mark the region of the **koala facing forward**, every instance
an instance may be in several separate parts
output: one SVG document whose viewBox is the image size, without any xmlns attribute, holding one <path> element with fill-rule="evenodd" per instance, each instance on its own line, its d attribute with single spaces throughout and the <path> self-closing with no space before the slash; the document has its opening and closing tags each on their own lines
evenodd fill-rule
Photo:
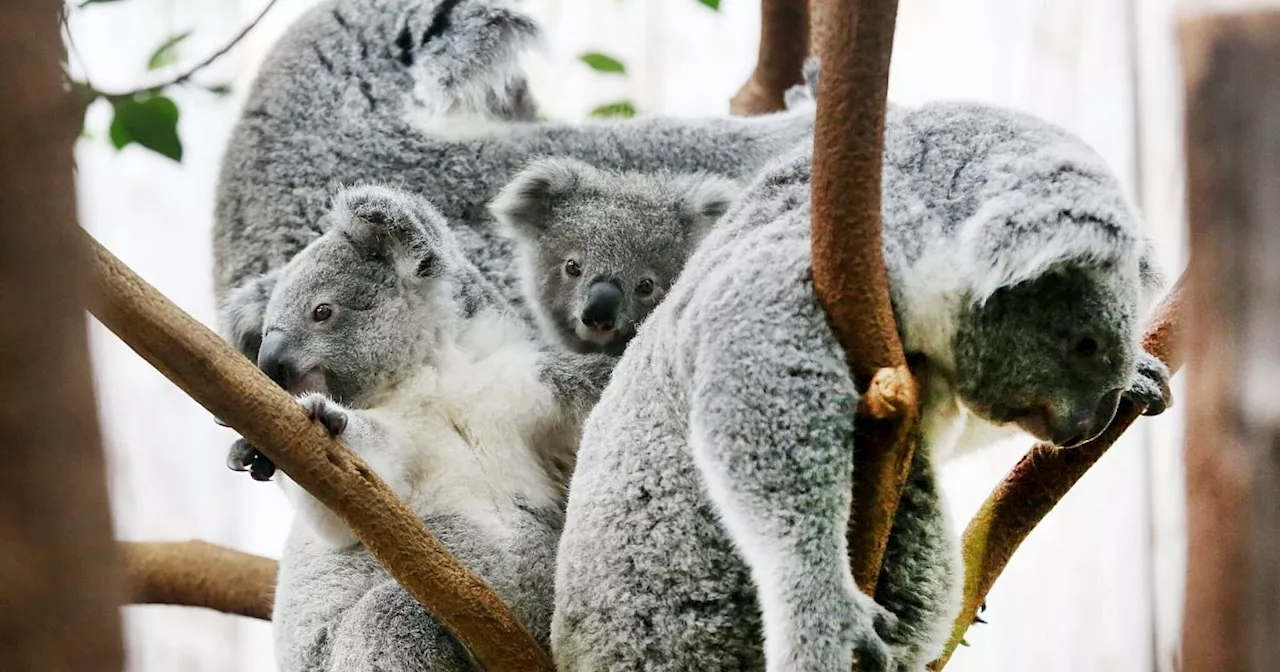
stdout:
<svg viewBox="0 0 1280 672">
<path fill-rule="evenodd" d="M 490 209 L 516 243 L 526 299 L 547 336 L 576 351 L 620 355 L 640 324 L 663 297 L 698 243 L 730 206 L 740 190 L 738 183 L 715 175 L 604 171 L 572 158 L 551 158 L 534 161 L 498 194 Z"/>
</svg>

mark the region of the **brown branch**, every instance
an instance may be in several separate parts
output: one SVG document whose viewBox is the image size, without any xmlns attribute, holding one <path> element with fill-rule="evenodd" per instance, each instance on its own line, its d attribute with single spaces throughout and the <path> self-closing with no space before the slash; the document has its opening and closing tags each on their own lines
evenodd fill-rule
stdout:
<svg viewBox="0 0 1280 672">
<path fill-rule="evenodd" d="M 827 26 L 818 45 L 822 66 L 822 94 L 818 97 L 812 176 L 812 265 L 815 293 L 828 315 L 860 387 L 892 379 L 893 385 L 876 384 L 872 390 L 893 390 L 893 402 L 871 406 L 897 415 L 882 420 L 859 422 L 856 440 L 854 502 L 848 533 L 853 573 L 860 589 L 872 595 L 915 443 L 918 412 L 916 385 L 906 365 L 891 306 L 881 231 L 881 176 L 887 87 L 897 5 L 896 0 L 865 3 L 827 0 L 814 5 L 814 23 Z"/>
<path fill-rule="evenodd" d="M 783 96 L 786 90 L 801 82 L 802 67 L 809 50 L 809 15 L 808 0 L 761 0 L 761 32 L 757 64 L 752 74 L 730 101 L 730 112 L 736 115 L 755 115 L 784 110 Z"/>
<path fill-rule="evenodd" d="M 1280 670 L 1280 649 L 1274 640 L 1280 631 L 1280 418 L 1276 374 L 1280 369 L 1280 216 L 1273 193 L 1280 182 L 1280 92 L 1275 85 L 1280 73 L 1280 10 L 1229 15 L 1213 15 L 1184 23 L 1180 31 L 1186 87 L 1185 129 L 1191 260 L 1191 306 L 1197 319 L 1191 324 L 1188 393 L 1197 403 L 1187 409 L 1186 470 L 1188 559 L 1182 647 L 1186 672 L 1230 670 Z"/>
<path fill-rule="evenodd" d="M 941 670 L 963 637 L 990 589 L 1015 551 L 1035 527 L 1085 473 L 1119 438 L 1143 411 L 1125 399 L 1108 428 L 1093 441 L 1071 449 L 1061 449 L 1047 443 L 1037 444 L 1020 460 L 986 500 L 969 524 L 963 536 L 963 555 L 965 571 L 963 604 L 944 652 L 931 668 Z M 1185 275 L 1178 282 L 1159 308 L 1144 338 L 1144 347 L 1175 372 L 1182 364 L 1180 346 L 1185 304 Z"/>
<path fill-rule="evenodd" d="M 120 671 L 124 660 L 119 611 L 122 596 L 113 544 L 109 500 L 83 313 L 86 294 L 85 251 L 76 221 L 73 146 L 80 127 L 74 103 L 62 88 L 62 43 L 59 31 L 60 0 L 0 3 L 0 96 L 5 102 L 0 108 L 0 315 L 0 431 L 0 615 L 0 670 L 55 672 Z"/>
<path fill-rule="evenodd" d="M 93 253 L 91 266 L 97 294 L 91 310 L 98 319 L 139 354 L 214 415 L 231 425 L 302 487 L 337 514 L 378 561 L 489 670 L 521 672 L 553 669 L 548 657 L 483 580 L 457 562 L 428 531 L 422 522 L 351 449 L 308 420 L 301 407 L 224 340 L 179 309 L 84 233 Z"/>
<path fill-rule="evenodd" d="M 121 542 L 129 604 L 161 604 L 203 607 L 226 613 L 267 620 L 271 617 L 278 566 L 275 560 L 238 551 L 201 541 L 179 542 Z"/>
</svg>

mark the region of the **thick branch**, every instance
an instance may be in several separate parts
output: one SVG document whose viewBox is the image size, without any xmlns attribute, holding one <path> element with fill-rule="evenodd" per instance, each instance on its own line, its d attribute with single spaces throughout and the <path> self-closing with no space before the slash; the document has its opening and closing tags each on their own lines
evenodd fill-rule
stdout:
<svg viewBox="0 0 1280 672">
<path fill-rule="evenodd" d="M 179 309 L 86 234 L 93 253 L 91 266 L 97 292 L 92 308 L 94 315 L 135 351 L 217 417 L 231 425 L 302 487 L 335 512 L 388 571 L 445 627 L 469 649 L 486 669 L 520 672 L 552 669 L 548 657 L 483 580 L 457 562 L 429 532 L 421 521 L 358 456 L 307 418 L 301 407 L 224 340 Z"/>
<path fill-rule="evenodd" d="M 730 101 L 730 112 L 736 115 L 755 115 L 779 111 L 784 108 L 783 95 L 788 88 L 800 83 L 802 67 L 809 50 L 809 15 L 808 0 L 761 0 L 761 32 L 757 64 L 752 74 Z"/>
<path fill-rule="evenodd" d="M 83 312 L 87 287 L 83 241 L 76 222 L 73 146 L 80 127 L 76 108 L 62 87 L 62 44 L 59 33 L 60 0 L 0 2 L 0 8 L 0 154 L 0 444 L 0 670 L 54 672 L 120 671 L 124 660 L 119 609 L 122 595 L 111 533 L 111 517 Z"/>
<path fill-rule="evenodd" d="M 812 265 L 815 293 L 828 315 L 860 387 L 869 385 L 875 377 L 895 379 L 900 401 L 890 406 L 899 416 L 880 421 L 859 422 L 856 438 L 854 504 L 848 535 L 855 579 L 865 592 L 873 593 L 915 442 L 918 413 L 915 382 L 908 371 L 891 306 L 881 233 L 881 178 L 886 97 L 897 4 L 895 0 L 862 3 L 828 0 L 814 4 L 815 23 L 827 26 L 817 47 L 822 64 L 821 91 L 818 97 L 812 181 Z"/>
<path fill-rule="evenodd" d="M 940 671 L 959 644 L 991 587 L 1015 551 L 1035 527 L 1087 471 L 1119 438 L 1143 411 L 1125 399 L 1108 429 L 1093 441 L 1072 449 L 1062 449 L 1046 443 L 1037 444 L 1016 465 L 991 494 L 968 525 L 963 538 L 963 553 L 965 572 L 963 605 L 944 653 L 932 667 Z M 1184 321 L 1185 275 L 1157 310 L 1144 339 L 1144 348 L 1175 371 L 1182 365 L 1180 342 Z"/>
<path fill-rule="evenodd" d="M 1280 670 L 1280 649 L 1274 640 L 1280 631 L 1280 407 L 1278 396 L 1280 364 L 1280 213 L 1275 196 L 1280 170 L 1280 11 L 1210 16 L 1185 23 L 1180 30 L 1186 78 L 1186 141 L 1191 262 L 1191 304 L 1197 319 L 1191 324 L 1188 393 L 1196 402 L 1187 408 L 1186 467 L 1188 557 L 1182 652 L 1185 671 Z"/>
<path fill-rule="evenodd" d="M 121 542 L 129 604 L 161 604 L 206 607 L 220 612 L 270 620 L 278 566 L 275 560 L 242 552 L 201 541 L 179 542 Z"/>
</svg>

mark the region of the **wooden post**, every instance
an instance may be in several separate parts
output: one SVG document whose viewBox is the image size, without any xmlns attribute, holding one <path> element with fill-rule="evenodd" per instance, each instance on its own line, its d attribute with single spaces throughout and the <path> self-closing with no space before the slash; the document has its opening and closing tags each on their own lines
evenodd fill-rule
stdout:
<svg viewBox="0 0 1280 672">
<path fill-rule="evenodd" d="M 72 149 L 82 124 L 75 104 L 62 87 L 61 0 L 7 0 L 0 4 L 0 178 L 0 458 L 0 667 L 7 672 L 78 672 L 122 670 L 123 658 L 119 609 L 122 597 L 90 365 L 85 314 L 86 256 L 76 217 Z"/>
<path fill-rule="evenodd" d="M 1189 553 L 1182 668 L 1187 672 L 1258 672 L 1280 670 L 1280 84 L 1280 11 L 1206 17 L 1183 24 L 1181 32 L 1187 101 L 1186 131 L 1193 315 L 1190 361 L 1186 457 Z"/>
</svg>

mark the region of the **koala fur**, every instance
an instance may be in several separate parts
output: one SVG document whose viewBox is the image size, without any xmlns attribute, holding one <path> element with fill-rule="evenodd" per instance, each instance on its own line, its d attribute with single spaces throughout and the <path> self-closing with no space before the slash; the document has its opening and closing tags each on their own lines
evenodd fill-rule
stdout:
<svg viewBox="0 0 1280 672">
<path fill-rule="evenodd" d="M 363 186 L 336 194 L 327 232 L 285 266 L 267 311 L 263 352 L 306 376 L 314 362 L 337 362 L 378 380 L 374 393 L 352 398 L 361 411 L 332 400 L 344 391 L 324 387 L 322 380 L 299 400 L 312 416 L 359 454 L 457 558 L 488 581 L 528 629 L 545 645 L 552 611 L 555 549 L 561 525 L 566 482 L 584 418 L 607 380 L 614 361 L 605 355 L 581 355 L 546 346 L 468 261 L 444 220 L 420 197 L 385 187 Z M 349 529 L 327 508 L 282 474 L 279 479 L 297 514 L 281 564 L 274 623 L 281 670 L 472 670 L 471 658 L 357 543 Z"/>
<path fill-rule="evenodd" d="M 602 352 L 619 357 L 642 321 L 664 296 L 698 243 L 735 200 L 741 187 L 733 181 L 715 175 L 604 171 L 574 159 L 550 158 L 534 162 L 505 187 L 491 205 L 492 212 L 516 243 L 525 297 L 547 338 L 578 352 Z"/>
<path fill-rule="evenodd" d="M 498 0 L 329 0 L 306 13 L 277 44 L 259 72 L 223 159 L 217 194 L 214 234 L 215 295 L 220 308 L 219 329 L 250 358 L 256 358 L 261 336 L 261 317 L 280 267 L 325 231 L 324 211 L 333 186 L 378 182 L 415 191 L 429 199 L 453 226 L 467 256 L 516 308 L 524 312 L 509 241 L 498 235 L 486 205 L 530 159 L 553 155 L 574 157 L 605 169 L 692 172 L 705 171 L 737 177 L 751 176 L 768 160 L 813 133 L 812 107 L 752 118 L 675 119 L 654 117 L 575 124 L 534 122 L 536 108 L 516 58 L 540 33 L 533 20 Z"/>
<path fill-rule="evenodd" d="M 853 420 L 859 396 L 840 345 L 814 295 L 810 266 L 810 141 L 766 168 L 693 254 L 678 280 L 629 345 L 584 429 L 559 549 L 551 642 L 561 672 L 617 670 L 847 670 L 855 656 L 864 671 L 920 672 L 940 652 L 958 608 L 961 567 L 934 473 L 935 462 L 958 449 L 961 438 L 1021 429 L 1069 446 L 1096 435 L 1110 420 L 1122 393 L 1158 414 L 1168 401 L 1168 371 L 1139 347 L 1144 295 L 1157 291 L 1159 274 L 1118 184 L 1097 156 L 1075 137 L 1045 122 L 1011 111 L 971 104 L 932 104 L 917 109 L 889 108 L 884 169 L 884 248 L 899 331 L 910 356 L 923 359 L 930 374 L 924 394 L 924 428 L 894 525 L 874 602 L 856 588 L 849 568 L 845 534 L 851 503 Z"/>
</svg>

